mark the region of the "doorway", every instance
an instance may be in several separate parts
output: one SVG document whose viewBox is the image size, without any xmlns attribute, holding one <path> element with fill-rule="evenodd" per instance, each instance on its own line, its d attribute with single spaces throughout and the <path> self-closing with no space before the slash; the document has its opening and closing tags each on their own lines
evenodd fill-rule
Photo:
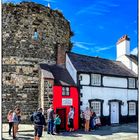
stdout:
<svg viewBox="0 0 140 140">
<path fill-rule="evenodd" d="M 111 124 L 114 124 L 119 123 L 119 103 L 117 102 L 111 102 L 111 107 L 110 105 L 111 109 Z"/>
<path fill-rule="evenodd" d="M 61 119 L 61 120 L 60 130 L 66 130 L 66 109 L 64 108 L 60 108 L 56 109 L 56 111 L 57 115 L 58 114 Z"/>
</svg>

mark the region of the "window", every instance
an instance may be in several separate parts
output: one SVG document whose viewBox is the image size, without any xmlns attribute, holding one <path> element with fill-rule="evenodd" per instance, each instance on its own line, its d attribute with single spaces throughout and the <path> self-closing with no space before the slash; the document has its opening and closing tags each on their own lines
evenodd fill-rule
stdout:
<svg viewBox="0 0 140 140">
<path fill-rule="evenodd" d="M 70 95 L 69 91 L 69 87 L 62 87 L 62 95 L 65 96 L 69 96 Z"/>
<path fill-rule="evenodd" d="M 96 101 L 92 101 L 91 103 L 91 107 L 96 114 L 97 116 L 101 116 L 101 102 Z"/>
<path fill-rule="evenodd" d="M 128 106 L 129 104 L 129 115 L 136 115 L 136 106 L 135 102 L 129 102 Z"/>
<path fill-rule="evenodd" d="M 6 76 L 5 79 L 9 81 L 10 79 L 11 81 L 11 77 L 10 76 Z"/>
<path fill-rule="evenodd" d="M 100 86 L 101 84 L 101 75 L 97 74 L 92 74 L 91 77 L 91 84 L 93 85 Z"/>
<path fill-rule="evenodd" d="M 82 78 L 82 75 L 79 75 L 79 79 L 81 82 Z"/>
<path fill-rule="evenodd" d="M 135 88 L 135 79 L 133 78 L 129 78 L 128 83 L 129 88 Z"/>
<path fill-rule="evenodd" d="M 139 86 L 139 82 L 140 81 L 136 80 L 136 88 L 140 87 Z"/>
<path fill-rule="evenodd" d="M 36 28 L 35 27 L 33 38 L 34 40 L 38 40 L 39 36 Z"/>
</svg>

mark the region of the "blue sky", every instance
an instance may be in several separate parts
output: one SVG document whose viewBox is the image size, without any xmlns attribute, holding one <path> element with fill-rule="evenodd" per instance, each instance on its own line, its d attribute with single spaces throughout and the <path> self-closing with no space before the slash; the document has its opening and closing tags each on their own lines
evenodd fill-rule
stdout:
<svg viewBox="0 0 140 140">
<path fill-rule="evenodd" d="M 131 41 L 131 46 L 130 44 L 131 50 L 130 48 L 131 52 L 135 54 L 137 52 L 138 42 L 138 14 L 138 4 L 137 0 L 33 0 L 31 1 L 36 2 L 47 6 L 49 1 L 52 9 L 60 9 L 63 13 L 65 17 L 69 20 L 71 25 L 71 29 L 74 33 L 75 34 L 71 39 L 74 44 L 72 51 L 78 53 L 93 56 L 98 56 L 104 58 L 112 59 L 115 60 L 116 58 L 116 43 L 119 38 L 126 34 L 130 37 Z M 19 2 L 19 0 L 4 0 L 3 2 L 7 1 L 10 2 Z"/>
</svg>

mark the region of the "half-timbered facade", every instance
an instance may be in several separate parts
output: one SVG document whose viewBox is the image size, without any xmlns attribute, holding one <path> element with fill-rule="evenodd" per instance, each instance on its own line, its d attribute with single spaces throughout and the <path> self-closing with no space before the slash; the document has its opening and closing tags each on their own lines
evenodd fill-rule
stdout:
<svg viewBox="0 0 140 140">
<path fill-rule="evenodd" d="M 97 57 L 93 57 L 71 53 L 67 53 L 66 58 L 66 67 L 73 79 L 77 84 L 79 88 L 80 98 L 80 110 L 85 110 L 86 107 L 89 106 L 96 112 L 97 116 L 100 116 L 101 118 L 102 125 L 128 122 L 137 121 L 138 109 L 137 99 L 138 94 L 137 85 L 137 76 L 134 72 L 129 69 L 122 63 L 118 61 L 114 61 Z"/>
</svg>

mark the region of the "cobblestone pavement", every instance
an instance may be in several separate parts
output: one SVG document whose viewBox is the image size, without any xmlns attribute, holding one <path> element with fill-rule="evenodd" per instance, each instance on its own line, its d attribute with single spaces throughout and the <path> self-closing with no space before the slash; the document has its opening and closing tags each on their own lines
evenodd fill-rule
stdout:
<svg viewBox="0 0 140 140">
<path fill-rule="evenodd" d="M 79 130 L 75 132 L 63 132 L 59 135 L 48 135 L 45 130 L 43 133 L 43 135 L 40 140 L 138 140 L 138 130 L 137 125 L 136 123 L 132 123 L 130 124 L 119 125 L 113 126 L 104 126 L 97 129 L 97 130 L 86 133 L 82 130 Z M 30 125 L 20 124 L 19 129 L 19 133 L 17 137 L 18 140 L 33 140 L 34 134 L 33 125 Z M 8 132 L 8 124 L 3 124 L 2 139 L 5 140 L 11 140 L 12 138 L 13 137 L 9 137 Z"/>
</svg>

